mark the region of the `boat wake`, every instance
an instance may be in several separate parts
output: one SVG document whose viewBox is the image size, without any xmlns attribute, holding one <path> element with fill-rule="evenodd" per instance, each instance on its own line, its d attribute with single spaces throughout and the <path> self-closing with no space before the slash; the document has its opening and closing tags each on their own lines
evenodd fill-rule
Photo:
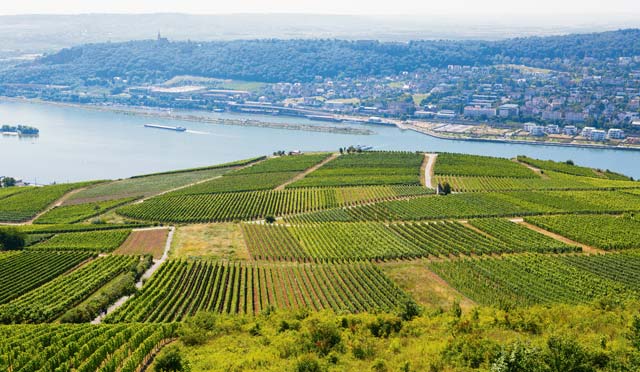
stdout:
<svg viewBox="0 0 640 372">
<path fill-rule="evenodd" d="M 186 133 L 196 134 L 207 135 L 211 135 L 211 133 L 207 132 L 196 131 L 192 130 L 186 130 Z"/>
</svg>

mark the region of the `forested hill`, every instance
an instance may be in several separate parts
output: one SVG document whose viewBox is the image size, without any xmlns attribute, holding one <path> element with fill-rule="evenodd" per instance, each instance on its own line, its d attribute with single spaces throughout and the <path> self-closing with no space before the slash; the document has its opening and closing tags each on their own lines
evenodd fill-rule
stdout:
<svg viewBox="0 0 640 372">
<path fill-rule="evenodd" d="M 375 41 L 315 40 L 246 40 L 211 42 L 171 42 L 164 40 L 151 40 L 114 43 L 89 44 L 66 49 L 1 72 L 0 82 L 26 83 L 71 84 L 93 81 L 98 84 L 117 76 L 128 79 L 133 84 L 163 80 L 178 75 L 192 75 L 268 82 L 289 81 L 310 81 L 316 76 L 330 77 L 343 76 L 383 75 L 434 67 L 445 67 L 451 64 L 478 66 L 496 63 L 523 63 L 534 66 L 559 68 L 558 59 L 569 59 L 578 62 L 589 56 L 597 60 L 640 55 L 640 28 L 608 32 L 547 37 L 518 38 L 499 41 L 415 41 L 407 43 L 387 43 Z"/>
</svg>

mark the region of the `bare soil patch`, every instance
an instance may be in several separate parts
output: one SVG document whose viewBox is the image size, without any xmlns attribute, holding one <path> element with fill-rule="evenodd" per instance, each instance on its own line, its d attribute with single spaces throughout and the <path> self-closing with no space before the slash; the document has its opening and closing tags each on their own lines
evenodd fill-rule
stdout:
<svg viewBox="0 0 640 372">
<path fill-rule="evenodd" d="M 113 254 L 152 254 L 154 259 L 160 259 L 163 253 L 169 230 L 170 229 L 161 229 L 136 230 L 132 232 L 126 240 Z"/>
</svg>

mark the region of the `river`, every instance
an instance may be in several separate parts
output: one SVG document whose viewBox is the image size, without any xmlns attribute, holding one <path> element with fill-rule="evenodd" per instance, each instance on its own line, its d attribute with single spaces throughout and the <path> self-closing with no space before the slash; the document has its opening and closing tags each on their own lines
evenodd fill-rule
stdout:
<svg viewBox="0 0 640 372">
<path fill-rule="evenodd" d="M 97 179 L 116 179 L 147 173 L 215 164 L 272 153 L 278 150 L 336 150 L 340 147 L 352 145 L 368 145 L 377 150 L 446 151 L 504 157 L 513 157 L 520 154 L 538 158 L 563 161 L 571 158 L 576 164 L 621 172 L 640 179 L 640 151 L 629 151 L 461 141 L 438 139 L 411 131 L 405 131 L 392 127 L 351 124 L 355 127 L 365 127 L 374 131 L 374 135 L 358 135 L 225 125 L 127 115 L 119 113 L 39 103 L 0 101 L 0 124 L 35 126 L 41 130 L 38 138 L 0 136 L 0 176 L 11 176 L 40 184 Z M 265 121 L 331 125 L 298 118 L 220 113 L 209 113 L 213 117 L 248 118 Z M 149 122 L 165 125 L 187 127 L 187 133 L 147 128 L 142 125 Z"/>
</svg>

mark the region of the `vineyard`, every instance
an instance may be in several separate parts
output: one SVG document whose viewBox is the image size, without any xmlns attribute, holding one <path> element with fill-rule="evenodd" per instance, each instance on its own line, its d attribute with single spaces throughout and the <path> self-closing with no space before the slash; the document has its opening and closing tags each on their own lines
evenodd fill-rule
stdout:
<svg viewBox="0 0 640 372">
<path fill-rule="evenodd" d="M 603 171 L 575 165 L 570 162 L 558 162 L 550 160 L 543 160 L 535 159 L 524 156 L 518 156 L 517 160 L 543 170 L 549 170 L 573 175 L 586 177 L 603 178 L 614 180 L 628 181 L 632 179 L 627 176 L 607 170 Z"/>
<path fill-rule="evenodd" d="M 134 200 L 133 198 L 127 198 L 123 199 L 118 199 L 94 203 L 89 203 L 55 207 L 39 217 L 33 222 L 36 224 L 70 224 L 82 221 L 92 217 L 96 216 L 121 205 L 125 204 Z"/>
<path fill-rule="evenodd" d="M 515 248 L 519 251 L 536 252 L 542 253 L 546 252 L 563 253 L 573 251 L 579 251 L 580 247 L 571 246 L 547 236 L 515 223 L 503 219 L 493 218 L 488 219 L 474 219 L 469 221 L 469 224 L 483 231 L 493 237 L 503 241 L 510 246 Z"/>
<path fill-rule="evenodd" d="M 215 168 L 195 171 L 174 173 L 170 174 L 163 174 L 132 178 L 110 182 L 102 183 L 83 190 L 71 196 L 63 205 L 68 205 L 92 203 L 129 198 L 135 199 L 150 196 L 188 185 L 193 183 L 221 176 L 234 168 Z"/>
<path fill-rule="evenodd" d="M 46 325 L 24 325 L 0 326 L 0 371 L 49 371 L 106 372 L 111 371 L 136 372 L 147 359 L 150 353 L 175 336 L 175 325 L 139 324 L 105 325 L 92 325 L 88 324 L 76 325 L 44 324 Z"/>
<path fill-rule="evenodd" d="M 480 303 L 504 307 L 515 306 L 529 306 L 534 304 L 565 303 L 573 304 L 587 302 L 610 296 L 621 299 L 636 297 L 639 283 L 637 275 L 621 278 L 620 273 L 637 271 L 640 260 L 638 254 L 623 254 L 600 256 L 548 256 L 536 254 L 527 254 L 497 258 L 465 259 L 430 263 L 430 268 L 452 285 L 470 298 Z"/>
<path fill-rule="evenodd" d="M 581 190 L 604 189 L 617 189 L 636 188 L 640 187 L 640 183 L 631 181 L 615 180 L 596 178 L 581 177 L 552 171 L 544 171 L 544 177 L 532 179 L 505 177 L 475 176 L 477 177 L 443 175 L 435 177 L 436 182 L 442 184 L 446 182 L 450 184 L 453 191 L 459 192 L 513 191 L 524 190 Z"/>
<path fill-rule="evenodd" d="M 521 192 L 462 193 L 453 195 L 419 197 L 406 200 L 389 201 L 337 210 L 334 209 L 288 217 L 286 221 L 293 222 L 365 221 L 403 221 L 460 218 L 524 216 L 552 213 L 618 213 L 640 210 L 640 195 L 615 191 L 537 191 Z"/>
<path fill-rule="evenodd" d="M 54 320 L 66 310 L 80 302 L 121 273 L 135 269 L 141 259 L 136 256 L 109 256 L 99 258 L 65 275 L 59 277 L 0 306 L 0 323 L 45 322 Z"/>
<path fill-rule="evenodd" d="M 0 200 L 0 221 L 9 222 L 19 222 L 28 220 L 70 191 L 77 188 L 86 187 L 94 182 L 79 183 L 63 184 L 49 186 L 30 188 L 23 192 L 19 192 Z"/>
<path fill-rule="evenodd" d="M 442 153 L 438 155 L 434 171 L 435 175 L 464 176 L 499 177 L 518 178 L 540 178 L 533 171 L 515 162 L 508 159 L 482 156 L 448 153 Z"/>
<path fill-rule="evenodd" d="M 357 204 L 367 202 L 373 202 L 429 194 L 433 191 L 417 186 L 377 186 L 370 188 L 362 187 L 290 189 L 235 193 L 172 196 L 163 196 L 150 199 L 142 203 L 127 206 L 117 209 L 118 214 L 138 220 L 177 222 L 213 222 L 256 219 L 271 215 L 276 216 L 301 213 Z"/>
<path fill-rule="evenodd" d="M 76 266 L 80 263 L 92 257 L 90 253 L 77 252 L 69 253 L 27 252 L 23 252 L 9 257 L 2 257 L 0 260 L 0 271 L 2 274 L 0 277 L 0 304 L 7 302 L 37 287 L 62 274 Z"/>
<path fill-rule="evenodd" d="M 527 218 L 526 221 L 545 229 L 567 237 L 578 242 L 607 250 L 640 248 L 640 220 L 627 216 L 591 215 L 563 215 L 561 216 L 548 216 L 531 218 Z"/>
<path fill-rule="evenodd" d="M 433 183 L 450 183 L 454 193 L 442 196 L 419 184 L 426 154 L 410 152 L 365 152 L 353 154 L 314 153 L 307 155 L 263 157 L 215 166 L 152 174 L 115 181 L 0 190 L 0 220 L 29 222 L 0 228 L 2 243 L 25 239 L 22 252 L 0 252 L 0 325 L 0 349 L 0 371 L 94 371 L 109 372 L 154 370 L 153 355 L 168 342 L 181 338 L 169 347 L 209 356 L 221 352 L 245 353 L 255 360 L 239 369 L 279 370 L 239 343 L 256 342 L 279 350 L 271 356 L 281 361 L 292 348 L 313 356 L 319 341 L 307 342 L 311 333 L 336 328 L 347 354 L 335 350 L 317 359 L 329 371 L 332 354 L 358 359 L 351 369 L 370 370 L 376 353 L 390 360 L 416 337 L 416 327 L 433 340 L 432 332 L 446 332 L 437 349 L 440 359 L 460 348 L 460 335 L 476 340 L 478 330 L 491 322 L 501 334 L 526 338 L 534 333 L 517 333 L 518 312 L 530 306 L 543 315 L 554 306 L 593 304 L 603 318 L 612 305 L 635 311 L 640 296 L 640 183 L 611 172 L 521 157 L 517 160 L 443 153 L 436 158 Z M 392 337 L 379 337 L 379 328 L 398 326 Z M 367 354 L 366 337 L 376 337 L 377 349 Z M 31 223 L 30 219 L 60 199 L 65 203 L 47 211 Z M 611 315 L 611 319 L 630 325 L 632 318 Z M 297 369 L 299 360 L 291 360 L 284 370 Z M 209 349 L 212 342 L 223 343 L 222 351 Z M 85 222 L 112 209 L 99 221 Z M 504 345 L 495 343 L 491 346 L 498 354 Z M 207 341 L 188 345 L 190 337 Z M 597 328 L 601 334 L 610 334 L 608 328 Z M 278 323 L 276 328 L 266 328 L 270 321 Z M 296 320 L 280 322 L 287 315 Z M 61 198 L 76 187 L 82 189 Z M 571 323 L 576 330 L 587 327 Z"/>
<path fill-rule="evenodd" d="M 145 286 L 140 294 L 106 318 L 105 322 L 167 322 L 176 321 L 200 311 L 211 311 L 230 314 L 241 313 L 257 314 L 269 307 L 284 308 L 332 309 L 337 312 L 342 311 L 356 312 L 377 310 L 392 311 L 408 299 L 407 295 L 394 284 L 375 266 L 365 263 L 318 265 L 300 264 L 271 265 L 231 263 L 227 264 L 218 262 L 170 260 L 166 262 Z"/>
<path fill-rule="evenodd" d="M 58 234 L 47 240 L 32 246 L 28 249 L 40 251 L 60 251 L 64 250 L 77 251 L 86 251 L 109 252 L 119 247 L 127 238 L 132 230 L 107 230 L 105 231 L 75 232 Z"/>
<path fill-rule="evenodd" d="M 363 153 L 349 154 L 342 155 L 324 165 L 319 169 L 309 174 L 304 178 L 288 186 L 290 188 L 317 187 L 355 186 L 364 185 L 420 185 L 420 168 L 424 159 L 424 155 L 420 153 L 398 152 L 367 152 Z"/>
</svg>

